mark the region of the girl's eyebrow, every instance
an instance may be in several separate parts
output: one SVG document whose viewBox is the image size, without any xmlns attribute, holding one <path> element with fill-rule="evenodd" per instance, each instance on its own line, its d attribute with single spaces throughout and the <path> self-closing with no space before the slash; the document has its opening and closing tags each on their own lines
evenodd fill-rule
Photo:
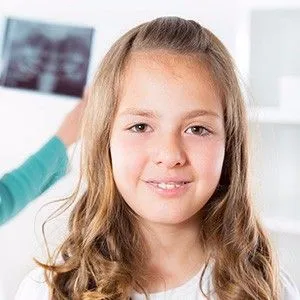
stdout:
<svg viewBox="0 0 300 300">
<path fill-rule="evenodd" d="M 135 108 L 127 108 L 127 109 L 122 112 L 121 112 L 119 116 L 124 116 L 128 115 L 133 116 L 139 116 L 156 119 L 162 118 L 160 114 L 154 111 L 150 110 L 143 110 Z M 201 109 L 196 109 L 198 110 L 194 110 L 187 112 L 183 113 L 182 118 L 183 119 L 190 119 L 201 116 L 211 116 L 222 119 L 222 117 L 217 113 L 213 111 L 209 110 Z"/>
</svg>

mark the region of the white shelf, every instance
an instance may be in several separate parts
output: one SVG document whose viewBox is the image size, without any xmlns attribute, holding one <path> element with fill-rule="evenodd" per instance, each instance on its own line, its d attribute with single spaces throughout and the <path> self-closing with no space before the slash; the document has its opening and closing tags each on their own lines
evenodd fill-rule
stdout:
<svg viewBox="0 0 300 300">
<path fill-rule="evenodd" d="M 256 108 L 250 107 L 252 108 L 248 108 L 248 113 L 250 122 L 268 123 L 287 124 L 291 124 L 300 125 L 300 108 L 298 109 L 291 109 L 269 108 Z"/>
<path fill-rule="evenodd" d="M 264 219 L 263 217 L 263 222 L 267 229 L 268 229 L 273 232 L 291 234 L 296 235 L 300 235 L 300 220 L 295 220 L 280 218 L 269 218 L 265 217 Z"/>
</svg>

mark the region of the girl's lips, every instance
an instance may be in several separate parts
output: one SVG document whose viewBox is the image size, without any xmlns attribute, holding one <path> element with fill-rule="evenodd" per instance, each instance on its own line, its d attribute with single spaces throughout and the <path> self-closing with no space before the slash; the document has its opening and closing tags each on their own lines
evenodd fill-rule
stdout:
<svg viewBox="0 0 300 300">
<path fill-rule="evenodd" d="M 145 182 L 148 187 L 157 194 L 166 198 L 173 198 L 181 196 L 188 190 L 191 184 L 191 182 L 186 183 L 181 185 L 180 187 L 169 189 L 163 189 L 157 186 L 157 183 L 151 182 L 147 181 L 149 182 Z"/>
</svg>

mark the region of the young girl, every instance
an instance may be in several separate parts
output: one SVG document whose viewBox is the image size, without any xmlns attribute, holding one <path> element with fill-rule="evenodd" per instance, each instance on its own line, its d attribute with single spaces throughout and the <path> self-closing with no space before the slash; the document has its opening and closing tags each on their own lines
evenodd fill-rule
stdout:
<svg viewBox="0 0 300 300">
<path fill-rule="evenodd" d="M 170 299 L 275 300 L 300 299 L 297 290 L 285 274 L 278 270 L 270 242 L 253 210 L 248 183 L 248 136 L 245 109 L 232 59 L 224 46 L 211 32 L 194 21 L 173 17 L 164 17 L 139 25 L 128 32 L 115 43 L 104 58 L 96 76 L 86 110 L 83 138 L 82 172 L 88 188 L 76 205 L 70 217 L 69 235 L 54 257 L 46 264 L 40 264 L 45 270 L 46 283 L 40 271 L 35 271 L 26 278 L 19 289 L 16 299 L 75 299 Z"/>
</svg>

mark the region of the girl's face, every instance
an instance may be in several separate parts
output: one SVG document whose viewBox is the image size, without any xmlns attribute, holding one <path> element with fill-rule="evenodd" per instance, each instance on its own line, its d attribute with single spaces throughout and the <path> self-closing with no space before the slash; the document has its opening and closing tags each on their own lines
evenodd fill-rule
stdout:
<svg viewBox="0 0 300 300">
<path fill-rule="evenodd" d="M 146 222 L 165 224 L 178 224 L 189 221 L 207 202 L 215 190 L 220 178 L 223 163 L 225 147 L 225 139 L 222 104 L 209 73 L 202 65 L 195 60 L 182 55 L 176 55 L 160 51 L 154 51 L 146 53 L 134 53 L 127 65 L 118 109 L 112 128 L 110 146 L 114 179 L 118 189 L 127 204 Z"/>
</svg>

